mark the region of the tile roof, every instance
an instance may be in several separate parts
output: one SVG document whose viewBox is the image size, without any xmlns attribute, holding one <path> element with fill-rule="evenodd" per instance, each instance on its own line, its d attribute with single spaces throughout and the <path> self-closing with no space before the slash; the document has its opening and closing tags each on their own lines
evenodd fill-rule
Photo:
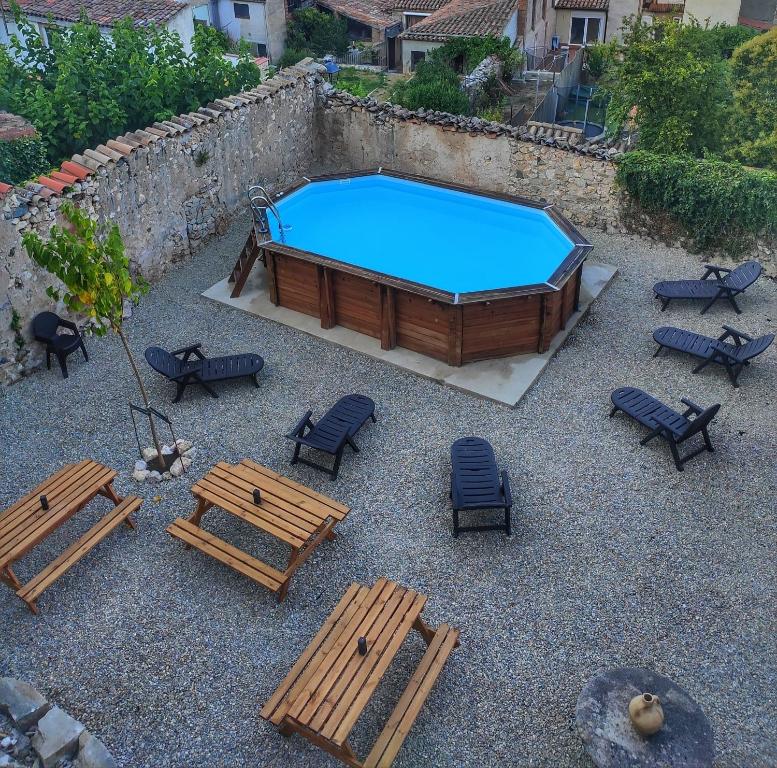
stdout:
<svg viewBox="0 0 777 768">
<path fill-rule="evenodd" d="M 607 11 L 609 7 L 609 0 L 555 0 L 554 4 L 554 8 L 559 9 L 588 10 Z"/>
<path fill-rule="evenodd" d="M 371 27 L 382 30 L 393 25 L 395 22 L 385 4 L 392 0 L 373 0 L 327 0 L 318 0 L 317 4 L 337 13 L 360 22 Z"/>
<path fill-rule="evenodd" d="M 519 6 L 517 0 L 453 0 L 425 19 L 415 24 L 399 36 L 403 39 L 434 41 L 443 41 L 450 37 L 475 36 L 501 36 L 508 21 Z"/>
<path fill-rule="evenodd" d="M 91 20 L 102 26 L 111 26 L 126 17 L 130 17 L 140 23 L 166 23 L 187 6 L 185 0 L 16 0 L 25 14 L 46 17 L 50 16 L 57 20 L 75 22 L 83 9 Z"/>
<path fill-rule="evenodd" d="M 684 10 L 684 3 L 654 2 L 647 0 L 643 4 L 643 11 L 654 13 L 671 13 L 682 14 Z"/>
<path fill-rule="evenodd" d="M 425 12 L 434 11 L 440 9 L 450 1 L 448 0 L 386 0 L 385 6 L 386 10 L 392 10 L 410 12 L 414 11 Z"/>
</svg>

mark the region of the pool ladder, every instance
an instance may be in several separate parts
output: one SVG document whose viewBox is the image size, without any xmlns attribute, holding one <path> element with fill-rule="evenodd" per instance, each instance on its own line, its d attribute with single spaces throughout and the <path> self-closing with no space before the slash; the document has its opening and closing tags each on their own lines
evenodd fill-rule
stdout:
<svg viewBox="0 0 777 768">
<path fill-rule="evenodd" d="M 257 244 L 260 245 L 272 239 L 267 212 L 269 210 L 277 220 L 281 244 L 285 242 L 285 231 L 280 214 L 270 195 L 261 185 L 254 185 L 249 188 L 248 192 L 253 219 L 254 232 Z"/>
<path fill-rule="evenodd" d="M 263 246 L 273 239 L 269 223 L 268 210 L 274 215 L 278 223 L 280 243 L 285 243 L 285 230 L 278 210 L 267 191 L 261 185 L 254 185 L 249 188 L 248 192 L 253 222 L 252 230 L 228 278 L 228 282 L 234 284 L 231 294 L 231 299 L 240 296 L 249 274 L 254 264 L 257 259 L 266 260 Z"/>
</svg>

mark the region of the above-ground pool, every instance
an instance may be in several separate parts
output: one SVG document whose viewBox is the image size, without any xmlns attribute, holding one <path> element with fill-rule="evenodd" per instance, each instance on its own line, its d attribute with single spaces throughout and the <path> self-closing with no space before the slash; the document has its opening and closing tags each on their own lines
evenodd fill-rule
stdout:
<svg viewBox="0 0 777 768">
<path fill-rule="evenodd" d="M 270 296 L 275 304 L 321 318 L 322 328 L 340 325 L 380 339 L 384 350 L 398 345 L 457 365 L 480 359 L 545 350 L 578 306 L 582 263 L 592 246 L 552 206 L 509 196 L 483 192 L 384 171 L 321 177 L 305 181 L 274 198 L 284 230 L 270 214 L 272 241 L 263 244 Z"/>
</svg>

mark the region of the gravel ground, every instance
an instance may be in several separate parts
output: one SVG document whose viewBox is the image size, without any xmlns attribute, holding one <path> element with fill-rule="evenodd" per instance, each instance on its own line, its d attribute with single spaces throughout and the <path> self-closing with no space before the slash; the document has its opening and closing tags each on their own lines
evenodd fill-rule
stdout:
<svg viewBox="0 0 777 768">
<path fill-rule="evenodd" d="M 198 453 L 189 478 L 140 491 L 130 477 L 134 442 L 126 404 L 137 399 L 117 338 L 90 340 L 91 363 L 73 361 L 68 382 L 46 370 L 0 394 L 0 509 L 63 463 L 89 456 L 121 470 L 117 489 L 146 496 L 136 533 L 120 528 L 42 597 L 37 618 L 7 590 L 0 606 L 0 673 L 26 679 L 100 736 L 125 768 L 209 766 L 335 766 L 337 762 L 298 737 L 286 741 L 257 717 L 260 708 L 353 579 L 370 584 L 382 574 L 429 594 L 425 617 L 432 624 L 448 621 L 462 629 L 462 639 L 398 757 L 396 766 L 591 766 L 574 729 L 574 708 L 580 688 L 602 666 L 647 666 L 674 679 L 702 704 L 715 730 L 719 766 L 777 766 L 777 743 L 771 710 L 775 683 L 774 576 L 777 425 L 774 415 L 777 350 L 770 349 L 734 390 L 720 369 L 692 376 L 689 357 L 653 358 L 652 328 L 667 322 L 716 335 L 723 322 L 756 333 L 776 330 L 777 288 L 763 279 L 746 294 L 742 318 L 721 304 L 701 318 L 697 307 L 676 305 L 662 315 L 649 290 L 655 279 L 697 275 L 703 258 L 641 240 L 592 232 L 596 259 L 617 265 L 620 273 L 516 409 L 478 399 L 288 328 L 210 302 L 199 295 L 230 269 L 247 227 L 242 223 L 153 288 L 126 327 L 139 357 L 146 345 L 202 341 L 210 354 L 258 350 L 267 361 L 259 391 L 244 381 L 221 387 L 218 401 L 194 390 L 172 406 L 172 387 L 145 368 L 151 395 L 173 417 L 179 436 L 194 440 Z M 165 525 L 192 510 L 191 482 L 217 460 L 237 461 L 246 455 L 353 507 L 336 542 L 323 544 L 295 576 L 287 601 L 278 606 L 273 595 L 165 534 Z M 511 476 L 516 502 L 511 540 L 496 532 L 452 536 L 447 490 L 450 443 L 467 433 L 488 437 Z M 677 474 L 665 445 L 638 446 L 643 431 L 623 416 L 608 420 L 609 392 L 619 385 L 637 385 L 675 405 L 685 395 L 702 404 L 723 403 L 711 432 L 717 453 L 702 455 Z M 378 422 L 359 433 L 360 455 L 346 455 L 337 483 L 307 467 L 288 465 L 291 446 L 282 436 L 308 406 L 317 414 L 348 392 L 364 392 L 376 400 Z M 364 756 L 422 652 L 422 641 L 412 635 L 353 734 L 356 751 Z M 107 508 L 101 499 L 18 564 L 19 576 L 31 576 Z M 210 530 L 255 553 L 283 563 L 284 553 L 215 510 L 205 518 Z"/>
</svg>

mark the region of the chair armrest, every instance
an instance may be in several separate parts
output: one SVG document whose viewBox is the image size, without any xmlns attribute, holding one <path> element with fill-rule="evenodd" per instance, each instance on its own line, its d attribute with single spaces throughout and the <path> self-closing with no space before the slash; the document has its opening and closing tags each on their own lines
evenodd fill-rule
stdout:
<svg viewBox="0 0 777 768">
<path fill-rule="evenodd" d="M 722 272 L 728 273 L 733 270 L 727 268 L 721 267 L 715 265 L 705 264 L 705 272 L 702 278 L 703 280 L 708 278 L 711 274 L 715 275 L 716 279 L 722 280 Z"/>
<path fill-rule="evenodd" d="M 170 353 L 174 356 L 183 355 L 183 362 L 187 362 L 190 356 L 194 355 L 201 359 L 206 359 L 205 355 L 200 350 L 202 343 L 196 343 L 173 351 Z"/>
<path fill-rule="evenodd" d="M 752 341 L 752 337 L 729 326 L 724 324 L 723 326 L 724 332 L 717 340 L 722 341 L 731 336 L 738 347 L 741 345 L 741 340 Z"/>
<path fill-rule="evenodd" d="M 508 474 L 506 470 L 502 470 L 501 475 L 502 483 L 502 487 L 505 499 L 505 503 L 507 507 L 511 507 L 513 502 L 512 503 L 512 498 L 510 485 L 509 478 Z"/>
<path fill-rule="evenodd" d="M 703 412 L 705 408 L 703 408 L 686 398 L 682 398 L 681 402 L 686 405 L 688 409 L 684 415 L 686 416 L 692 413 L 699 414 Z"/>
<path fill-rule="evenodd" d="M 724 358 L 735 364 L 740 362 L 738 358 L 729 350 L 730 345 L 727 345 L 721 341 L 723 340 L 719 340 L 711 346 L 712 352 L 709 357 L 709 359 Z M 737 341 L 737 347 L 742 345 Z"/>
<path fill-rule="evenodd" d="M 73 331 L 77 336 L 81 336 L 80 335 L 78 327 L 75 322 L 60 318 L 58 324 L 60 327 L 64 327 L 69 329 Z"/>
<path fill-rule="evenodd" d="M 306 427 L 310 427 L 312 429 L 314 425 L 310 418 L 312 414 L 312 410 L 308 410 L 298 422 L 294 428 L 290 432 L 286 434 L 286 438 L 293 439 L 304 437 Z"/>
</svg>

